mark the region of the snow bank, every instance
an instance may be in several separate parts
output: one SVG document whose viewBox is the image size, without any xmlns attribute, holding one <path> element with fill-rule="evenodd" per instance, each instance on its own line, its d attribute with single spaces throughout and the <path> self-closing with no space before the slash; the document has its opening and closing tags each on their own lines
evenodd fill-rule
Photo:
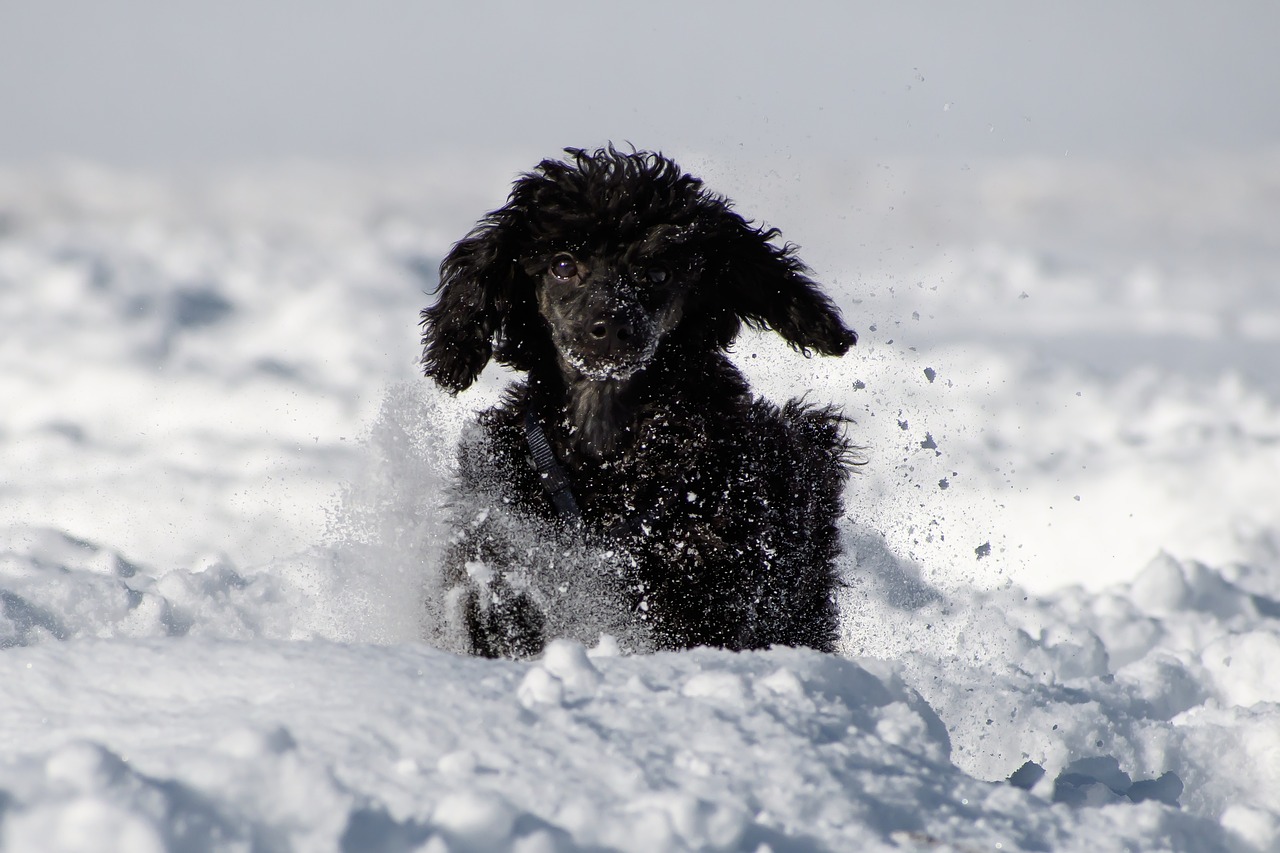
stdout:
<svg viewBox="0 0 1280 853">
<path fill-rule="evenodd" d="M 533 664 L 460 659 L 423 645 L 421 598 L 445 531 L 439 510 L 461 424 L 503 384 L 498 370 L 457 400 L 415 381 L 416 319 L 441 250 L 499 198 L 507 175 L 450 175 L 444 167 L 386 176 L 305 169 L 224 176 L 220 185 L 75 169 L 36 176 L 0 173 L 0 529 L 0 840 L 10 850 L 1183 850 L 1280 851 L 1280 492 L 1277 248 L 1266 232 L 1237 226 L 1274 214 L 1267 160 L 1193 173 L 1225 195 L 1197 214 L 1140 201 L 1148 172 L 986 171 L 964 192 L 940 183 L 924 220 L 892 214 L 894 246 L 921 245 L 878 266 L 806 251 L 863 338 L 850 358 L 804 360 L 767 336 L 746 336 L 733 354 L 761 392 L 780 399 L 802 391 L 845 406 L 871 462 L 847 491 L 840 655 L 787 650 L 622 656 L 607 637 L 594 649 L 558 642 Z M 776 219 L 799 242 L 839 221 L 840 193 L 820 191 Z M 1100 191 L 1131 181 L 1100 252 L 1092 217 Z M 933 193 L 932 184 L 902 171 L 890 195 Z M 986 202 L 976 240 L 963 213 L 975 196 Z M 1179 237 L 1163 258 L 1161 234 Z"/>
<path fill-rule="evenodd" d="M 949 763 L 948 732 L 933 711 L 883 663 L 851 661 L 793 649 L 738 655 L 707 651 L 646 657 L 587 657 L 579 646 L 553 645 L 540 665 L 463 660 L 423 647 L 190 640 L 96 641 L 13 650 L 0 660 L 5 679 L 6 754 L 0 777 L 10 794 L 3 831 L 11 849 L 149 849 L 249 848 L 346 849 L 578 850 L 746 849 L 899 849 L 947 843 L 991 849 L 1146 849 L 1150 837 L 1220 838 L 1214 823 L 1153 802 L 1080 810 L 1056 806 L 1011 785 L 980 782 Z M 1074 846 L 1072 836 L 1108 840 Z"/>
</svg>

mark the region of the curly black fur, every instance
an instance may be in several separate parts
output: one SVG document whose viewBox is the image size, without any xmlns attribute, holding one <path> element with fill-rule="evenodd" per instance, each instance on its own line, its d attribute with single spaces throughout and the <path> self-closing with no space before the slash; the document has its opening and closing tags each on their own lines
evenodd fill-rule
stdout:
<svg viewBox="0 0 1280 853">
<path fill-rule="evenodd" d="M 491 358 L 528 374 L 464 438 L 454 507 L 456 537 L 445 558 L 444 642 L 485 657 L 537 654 L 548 637 L 568 635 L 589 641 L 605 630 L 635 648 L 684 648 L 703 644 L 742 650 L 782 643 L 831 650 L 836 636 L 835 571 L 840 494 L 853 457 L 839 412 L 793 400 L 781 408 L 751 395 L 745 380 L 723 354 L 745 324 L 776 331 L 797 350 L 839 356 L 857 341 L 789 245 L 775 245 L 778 231 L 754 226 L 669 159 L 655 153 L 568 149 L 566 161 L 547 160 L 518 179 L 506 205 L 488 215 L 444 258 L 437 303 L 422 312 L 425 374 L 453 393 L 468 388 Z M 533 410 L 572 485 L 581 518 L 559 518 L 533 467 L 523 418 Z"/>
</svg>

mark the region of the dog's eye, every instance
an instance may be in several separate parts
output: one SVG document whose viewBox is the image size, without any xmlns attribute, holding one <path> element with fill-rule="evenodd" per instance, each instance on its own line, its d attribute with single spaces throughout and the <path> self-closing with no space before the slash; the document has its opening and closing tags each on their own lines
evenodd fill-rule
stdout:
<svg viewBox="0 0 1280 853">
<path fill-rule="evenodd" d="M 650 266 L 645 270 L 644 275 L 649 282 L 656 284 L 663 284 L 670 278 L 670 271 L 666 266 L 658 264 Z"/>
<path fill-rule="evenodd" d="M 577 276 L 578 272 L 578 266 L 576 261 L 571 255 L 565 254 L 561 254 L 552 258 L 549 266 L 549 270 L 552 276 L 559 280 L 568 281 Z"/>
</svg>

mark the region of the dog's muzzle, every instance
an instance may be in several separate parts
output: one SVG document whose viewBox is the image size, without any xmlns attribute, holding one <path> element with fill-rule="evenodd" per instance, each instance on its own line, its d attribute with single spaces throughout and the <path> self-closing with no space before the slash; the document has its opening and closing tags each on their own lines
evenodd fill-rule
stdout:
<svg viewBox="0 0 1280 853">
<path fill-rule="evenodd" d="M 657 338 L 647 317 L 638 311 L 632 312 L 624 309 L 597 313 L 585 322 L 581 328 L 572 351 L 564 353 L 573 366 L 593 380 L 626 379 L 646 366 L 656 350 Z"/>
</svg>

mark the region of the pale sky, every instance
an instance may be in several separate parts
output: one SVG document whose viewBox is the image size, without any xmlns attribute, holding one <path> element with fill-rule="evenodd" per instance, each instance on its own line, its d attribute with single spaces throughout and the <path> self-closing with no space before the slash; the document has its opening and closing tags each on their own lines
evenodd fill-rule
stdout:
<svg viewBox="0 0 1280 853">
<path fill-rule="evenodd" d="M 1058 155 L 1146 156 L 1280 146 L 1280 4 L 1268 2 L 798 2 L 670 2 L 588 3 L 265 0 L 84 2 L 0 0 L 0 163 L 70 157 L 130 166 L 214 164 L 301 157 L 360 162 L 420 158 L 462 151 L 546 151 L 627 140 L 642 148 L 733 153 L 755 158 Z"/>
</svg>

